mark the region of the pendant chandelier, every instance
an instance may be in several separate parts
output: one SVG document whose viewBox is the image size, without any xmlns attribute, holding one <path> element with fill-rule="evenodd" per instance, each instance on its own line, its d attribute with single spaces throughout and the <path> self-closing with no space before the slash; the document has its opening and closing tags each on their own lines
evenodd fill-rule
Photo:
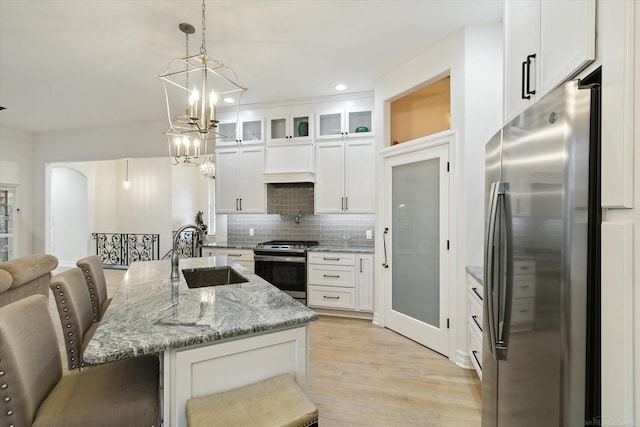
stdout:
<svg viewBox="0 0 640 427">
<path fill-rule="evenodd" d="M 180 23 L 179 28 L 186 36 L 186 51 L 184 57 L 171 59 L 164 74 L 156 75 L 160 80 L 164 90 L 169 128 L 164 132 L 168 141 L 171 164 L 177 165 L 200 166 L 207 162 L 212 162 L 215 145 L 215 140 L 219 138 L 233 138 L 235 134 L 224 134 L 220 133 L 216 116 L 216 106 L 223 101 L 228 108 L 235 111 L 235 122 L 237 123 L 241 96 L 247 89 L 240 85 L 234 70 L 224 65 L 222 61 L 209 57 L 206 50 L 205 1 L 202 1 L 202 40 L 199 54 L 193 55 L 189 54 L 189 35 L 195 33 L 195 28 L 187 23 Z"/>
<path fill-rule="evenodd" d="M 215 164 L 213 160 L 213 156 L 210 156 L 206 161 L 199 166 L 201 174 L 206 178 L 211 179 L 215 179 L 215 175 L 216 171 L 215 168 Z"/>
</svg>

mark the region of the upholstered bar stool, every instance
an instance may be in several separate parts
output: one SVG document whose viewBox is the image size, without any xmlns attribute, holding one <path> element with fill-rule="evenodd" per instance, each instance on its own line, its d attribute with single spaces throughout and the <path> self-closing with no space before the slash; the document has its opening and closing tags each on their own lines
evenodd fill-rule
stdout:
<svg viewBox="0 0 640 427">
<path fill-rule="evenodd" d="M 65 343 L 68 365 L 69 370 L 80 369 L 86 365 L 82 356 L 87 345 L 99 324 L 93 322 L 93 314 L 90 296 L 82 271 L 78 268 L 73 268 L 52 276 L 50 285 L 56 304 L 62 328 L 62 332 Z"/>
<path fill-rule="evenodd" d="M 76 264 L 82 271 L 85 281 L 90 293 L 93 319 L 93 322 L 97 322 L 100 320 L 111 300 L 108 296 L 105 274 L 100 259 L 97 255 L 93 255 L 78 260 Z"/>
<path fill-rule="evenodd" d="M 58 265 L 58 259 L 52 255 L 46 254 L 40 254 L 21 257 L 8 261 L 0 263 L 0 307 L 34 294 L 41 294 L 48 298 L 51 273 Z"/>
<path fill-rule="evenodd" d="M 143 356 L 96 366 L 90 369 L 62 376 L 61 360 L 55 333 L 46 297 L 39 295 L 33 295 L 0 308 L 0 426 L 49 427 L 67 427 L 160 426 L 159 377 L 159 362 L 157 356 Z"/>
<path fill-rule="evenodd" d="M 186 414 L 188 427 L 211 427 L 222 426 L 227 427 L 240 426 L 247 427 L 251 426 L 262 427 L 278 426 L 289 427 L 305 427 L 318 426 L 318 410 L 298 386 L 289 374 L 284 374 L 260 382 L 228 391 L 189 399 L 186 405 Z"/>
</svg>

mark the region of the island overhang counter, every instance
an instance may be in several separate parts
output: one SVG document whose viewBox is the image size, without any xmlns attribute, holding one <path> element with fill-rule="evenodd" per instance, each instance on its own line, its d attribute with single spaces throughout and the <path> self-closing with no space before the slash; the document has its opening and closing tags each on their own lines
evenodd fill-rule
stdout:
<svg viewBox="0 0 640 427">
<path fill-rule="evenodd" d="M 147 354 L 160 354 L 162 369 L 161 376 L 164 426 L 186 426 L 185 405 L 189 398 L 231 389 L 284 373 L 290 373 L 303 390 L 307 391 L 308 361 L 308 322 L 317 319 L 317 314 L 253 273 L 226 257 L 180 259 L 180 280 L 170 280 L 170 261 L 155 261 L 135 262 L 129 268 L 84 353 L 84 361 L 93 365 Z M 193 288 L 188 288 L 182 270 L 189 269 L 230 267 L 246 278 L 247 282 L 227 285 Z"/>
</svg>

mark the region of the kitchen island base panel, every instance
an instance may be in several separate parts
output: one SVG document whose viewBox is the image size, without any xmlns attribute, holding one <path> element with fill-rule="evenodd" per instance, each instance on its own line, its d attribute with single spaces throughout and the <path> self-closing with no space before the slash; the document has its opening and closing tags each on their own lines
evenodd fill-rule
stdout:
<svg viewBox="0 0 640 427">
<path fill-rule="evenodd" d="M 313 310 L 320 315 L 340 317 L 344 317 L 369 320 L 373 320 L 374 312 L 358 311 L 344 310 L 328 308 L 321 308 L 314 305 Z"/>
<path fill-rule="evenodd" d="M 210 345 L 202 345 L 165 351 L 163 357 L 163 370 L 164 426 L 187 427 L 185 409 L 187 400 L 191 398 L 229 390 L 247 385 L 285 373 L 290 374 L 305 393 L 308 389 L 308 327 L 304 326 L 253 336 L 236 338 Z"/>
</svg>

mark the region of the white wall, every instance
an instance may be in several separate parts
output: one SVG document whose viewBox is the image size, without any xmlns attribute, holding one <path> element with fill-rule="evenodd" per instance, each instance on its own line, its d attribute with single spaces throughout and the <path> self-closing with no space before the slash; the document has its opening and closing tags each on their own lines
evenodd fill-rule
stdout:
<svg viewBox="0 0 640 427">
<path fill-rule="evenodd" d="M 121 183 L 126 178 L 127 159 L 98 161 L 64 162 L 50 163 L 47 167 L 47 187 L 44 198 L 49 202 L 51 195 L 67 190 L 51 184 L 50 176 L 53 170 L 67 168 L 80 172 L 87 180 L 87 199 L 83 208 L 87 213 L 87 242 L 82 244 L 83 256 L 94 253 L 95 242 L 91 237 L 91 233 L 125 233 L 160 234 L 160 257 L 171 249 L 172 230 L 176 229 L 181 225 L 194 222 L 195 213 L 199 210 L 206 211 L 207 199 L 207 179 L 201 176 L 198 168 L 172 166 L 167 157 L 129 159 L 129 170 L 128 177 L 131 184 L 129 189 L 125 190 Z M 45 213 L 45 248 L 48 252 L 57 245 L 49 239 L 53 231 L 50 226 L 51 222 L 48 209 Z M 74 210 L 70 202 L 61 207 L 67 206 Z M 58 251 L 54 250 L 52 254 L 59 256 Z M 71 216 L 74 212 L 69 212 L 67 216 Z M 60 262 L 67 262 L 66 258 Z"/>
<path fill-rule="evenodd" d="M 375 87 L 375 113 L 376 145 L 379 150 L 388 146 L 390 138 L 389 121 L 389 102 L 431 81 L 435 81 L 449 73 L 451 77 L 451 129 L 457 132 L 456 143 L 451 149 L 451 187 L 453 196 L 450 201 L 451 222 L 449 239 L 452 243 L 450 276 L 451 286 L 449 312 L 451 320 L 450 347 L 449 358 L 460 365 L 470 366 L 466 351 L 466 288 L 465 265 L 482 265 L 483 216 L 480 207 L 484 205 L 484 146 L 490 137 L 501 127 L 502 106 L 502 27 L 499 22 L 491 25 L 471 26 L 451 36 L 379 79 Z M 377 301 L 374 318 L 377 323 L 384 324 L 382 299 L 384 294 L 381 289 L 385 278 L 385 271 L 382 267 L 383 228 L 389 226 L 382 214 L 384 210 L 382 197 L 378 197 L 376 224 L 376 275 L 375 280 Z M 378 188 L 383 188 L 382 174 L 378 173 Z M 376 169 L 382 170 L 382 158 L 377 158 Z"/>
<path fill-rule="evenodd" d="M 15 257 L 28 255 L 33 253 L 32 243 L 33 231 L 32 227 L 34 214 L 32 201 L 33 183 L 33 170 L 31 161 L 33 149 L 33 138 L 31 134 L 17 130 L 0 127 L 0 184 L 16 185 L 16 213 L 14 227 L 17 236 Z"/>
<path fill-rule="evenodd" d="M 80 129 L 34 135 L 33 140 L 33 191 L 32 200 L 34 212 L 33 219 L 33 237 L 32 248 L 34 252 L 43 252 L 47 246 L 45 241 L 46 213 L 48 209 L 47 189 L 50 188 L 46 171 L 46 166 L 51 163 L 60 162 L 71 162 L 121 159 L 126 157 L 133 158 L 167 157 L 168 164 L 168 151 L 166 137 L 161 133 L 166 129 L 166 125 L 163 121 L 153 122 L 132 124 L 115 127 Z M 170 186 L 166 189 L 170 193 Z"/>
</svg>

